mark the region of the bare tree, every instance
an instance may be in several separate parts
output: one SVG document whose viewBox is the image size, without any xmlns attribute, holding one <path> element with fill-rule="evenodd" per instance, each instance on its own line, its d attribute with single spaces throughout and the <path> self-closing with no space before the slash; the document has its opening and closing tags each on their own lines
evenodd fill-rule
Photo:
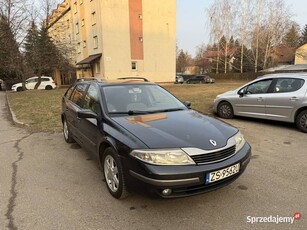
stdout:
<svg viewBox="0 0 307 230">
<path fill-rule="evenodd" d="M 216 67 L 216 73 L 219 73 L 220 53 L 220 44 L 219 42 L 223 34 L 222 13 L 220 9 L 220 3 L 221 1 L 216 0 L 208 10 L 209 20 L 211 31 L 211 35 L 214 42 L 215 43 L 217 44 L 217 48 Z"/>
<path fill-rule="evenodd" d="M 233 34 L 235 28 L 234 26 L 236 18 L 236 14 L 237 12 L 234 5 L 234 0 L 215 0 L 211 7 L 208 10 L 209 18 L 211 29 L 211 36 L 213 36 L 214 41 L 218 43 L 217 61 L 217 65 L 216 72 L 218 73 L 218 67 L 220 60 L 220 49 L 223 48 L 224 52 L 224 71 L 226 74 L 228 69 L 229 63 L 228 57 L 229 49 L 229 41 Z M 220 47 L 219 42 L 223 35 L 226 41 L 224 47 Z"/>
<path fill-rule="evenodd" d="M 8 24 L 20 46 L 25 38 L 26 28 L 29 22 L 29 13 L 28 9 L 31 8 L 30 4 L 28 0 L 0 0 L 0 15 L 4 16 L 7 20 Z"/>
<path fill-rule="evenodd" d="M 240 72 L 243 73 L 244 53 L 244 48 L 247 44 L 247 39 L 249 31 L 248 30 L 248 26 L 250 26 L 251 18 L 250 19 L 251 13 L 251 0 L 239 0 L 236 2 L 236 6 L 238 10 L 238 17 L 237 23 L 239 23 L 238 28 L 241 31 L 239 32 L 241 44 L 240 50 L 241 48 L 240 57 Z"/>
</svg>

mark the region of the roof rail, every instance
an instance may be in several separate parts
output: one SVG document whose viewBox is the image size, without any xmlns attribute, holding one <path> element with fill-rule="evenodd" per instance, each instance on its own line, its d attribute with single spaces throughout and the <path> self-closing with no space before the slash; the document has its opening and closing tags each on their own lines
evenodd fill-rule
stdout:
<svg viewBox="0 0 307 230">
<path fill-rule="evenodd" d="M 119 80 L 129 80 L 127 79 L 134 80 L 132 79 L 140 80 L 144 80 L 144 82 L 149 82 L 149 80 L 145 78 L 141 77 L 124 77 L 120 78 L 116 78 Z"/>
<path fill-rule="evenodd" d="M 80 78 L 76 79 L 76 82 L 85 81 L 100 81 L 100 79 L 94 78 L 90 78 L 92 77 L 88 78 Z"/>
</svg>

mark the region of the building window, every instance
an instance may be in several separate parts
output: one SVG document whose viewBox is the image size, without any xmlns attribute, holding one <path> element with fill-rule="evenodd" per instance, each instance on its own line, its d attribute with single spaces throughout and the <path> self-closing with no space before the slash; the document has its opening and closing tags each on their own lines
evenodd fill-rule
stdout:
<svg viewBox="0 0 307 230">
<path fill-rule="evenodd" d="M 77 44 L 77 52 L 78 54 L 81 53 L 81 46 L 80 42 L 78 43 Z"/>
<path fill-rule="evenodd" d="M 138 17 L 141 21 L 143 18 L 142 14 L 139 14 Z"/>
<path fill-rule="evenodd" d="M 75 26 L 76 34 L 79 34 L 79 23 L 76 23 Z"/>
<path fill-rule="evenodd" d="M 137 62 L 133 61 L 131 64 L 131 69 L 135 71 L 136 69 L 137 71 Z"/>
<path fill-rule="evenodd" d="M 83 48 L 86 48 L 87 44 L 85 39 L 83 42 Z"/>
<path fill-rule="evenodd" d="M 96 23 L 96 12 L 93 12 L 92 15 L 92 25 L 95 25 Z"/>
<path fill-rule="evenodd" d="M 143 37 L 139 37 L 139 40 L 142 44 L 143 40 Z"/>
<path fill-rule="evenodd" d="M 99 37 L 95 36 L 93 38 L 93 48 L 96 49 L 98 48 L 98 38 Z"/>
<path fill-rule="evenodd" d="M 74 7 L 73 5 L 74 11 L 75 15 L 77 12 L 77 2 L 74 2 Z"/>
<path fill-rule="evenodd" d="M 98 74 L 100 73 L 100 62 L 96 62 L 95 65 L 95 73 Z"/>
<path fill-rule="evenodd" d="M 83 18 L 81 21 L 81 26 L 83 27 L 85 24 L 85 20 Z"/>
</svg>

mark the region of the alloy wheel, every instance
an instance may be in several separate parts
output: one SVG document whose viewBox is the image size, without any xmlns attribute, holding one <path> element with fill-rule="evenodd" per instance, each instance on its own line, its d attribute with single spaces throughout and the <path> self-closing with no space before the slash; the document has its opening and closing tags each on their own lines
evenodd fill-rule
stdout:
<svg viewBox="0 0 307 230">
<path fill-rule="evenodd" d="M 114 158 L 110 155 L 108 155 L 105 157 L 104 164 L 104 171 L 106 182 L 108 186 L 112 192 L 117 192 L 117 191 L 119 188 L 119 182 L 120 184 L 119 178 L 119 174 L 116 162 Z"/>
</svg>

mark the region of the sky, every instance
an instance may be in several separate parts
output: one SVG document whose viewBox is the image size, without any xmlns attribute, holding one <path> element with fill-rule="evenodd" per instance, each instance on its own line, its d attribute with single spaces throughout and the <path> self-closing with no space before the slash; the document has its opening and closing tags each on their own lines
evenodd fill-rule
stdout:
<svg viewBox="0 0 307 230">
<path fill-rule="evenodd" d="M 186 51 L 194 57 L 198 46 L 203 44 L 207 44 L 210 42 L 209 31 L 209 25 L 207 21 L 207 10 L 214 1 L 215 0 L 177 0 L 177 44 L 179 49 Z M 288 6 L 291 11 L 291 15 L 293 15 L 292 20 L 296 21 L 300 25 L 301 29 L 307 22 L 307 0 L 284 0 L 286 5 Z"/>
</svg>

